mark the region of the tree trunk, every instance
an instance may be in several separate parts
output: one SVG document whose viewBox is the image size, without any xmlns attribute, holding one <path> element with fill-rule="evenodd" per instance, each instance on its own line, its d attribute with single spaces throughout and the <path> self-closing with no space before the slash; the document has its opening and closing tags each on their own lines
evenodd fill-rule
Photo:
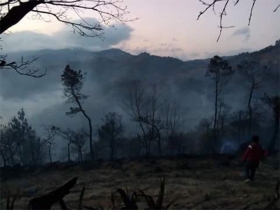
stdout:
<svg viewBox="0 0 280 210">
<path fill-rule="evenodd" d="M 79 108 L 83 114 L 86 119 L 88 120 L 89 130 L 90 131 L 89 138 L 90 141 L 89 142 L 90 152 L 92 160 L 93 162 L 95 158 L 94 159 L 93 143 L 92 133 L 93 133 L 91 118 L 89 117 L 83 109 L 81 104 L 78 98 L 75 94 L 72 94 L 74 97 L 79 107 Z"/>
<path fill-rule="evenodd" d="M 79 147 L 80 159 L 81 162 L 83 162 L 83 156 L 82 151 L 82 147 Z"/>
<path fill-rule="evenodd" d="M 115 145 L 115 138 L 113 135 L 110 140 L 110 151 L 111 149 L 110 154 L 110 160 L 113 160 L 114 159 Z"/>
<path fill-rule="evenodd" d="M 274 148 L 276 141 L 279 138 L 277 138 L 279 134 L 279 125 L 280 111 L 276 109 L 274 115 L 274 127 L 273 131 L 274 130 L 270 141 L 269 144 L 269 148 L 268 146 L 269 151 L 272 151 Z M 279 107 L 278 108 L 279 110 Z"/>
<path fill-rule="evenodd" d="M 0 34 L 4 33 L 5 31 L 11 27 L 16 24 L 25 16 L 35 8 L 35 7 L 44 2 L 45 1 L 41 0 L 32 1 L 31 0 L 26 2 L 21 2 L 19 5 L 15 6 L 12 8 L 10 10 L 1 20 L 0 18 Z"/>
<path fill-rule="evenodd" d="M 169 137 L 170 147 L 170 154 L 173 155 L 174 153 L 174 139 L 173 135 Z"/>
<path fill-rule="evenodd" d="M 95 158 L 94 158 L 93 143 L 92 134 L 93 132 L 91 119 L 86 115 L 84 113 L 85 117 L 88 119 L 90 134 L 89 133 L 90 137 L 90 151 L 92 160 L 93 162 Z"/>
<path fill-rule="evenodd" d="M 212 153 L 215 153 L 216 144 L 218 135 L 217 134 L 217 122 L 218 106 L 218 83 L 219 83 L 218 79 L 216 79 L 215 86 L 215 106 L 214 121 L 214 125 L 213 130 L 214 134 L 213 138 L 214 138 L 213 140 Z"/>
<path fill-rule="evenodd" d="M 13 152 L 11 146 L 9 146 L 9 150 L 10 154 L 11 165 L 14 165 L 15 164 L 15 160 Z"/>
<path fill-rule="evenodd" d="M 7 160 L 3 152 L 1 150 L 1 154 L 3 161 L 4 167 L 7 166 Z"/>
<path fill-rule="evenodd" d="M 49 159 L 50 163 L 52 163 L 52 159 L 51 150 L 51 146 L 49 146 L 48 149 L 49 155 Z"/>
<path fill-rule="evenodd" d="M 253 81 L 251 88 L 250 87 L 250 92 L 247 106 L 248 108 L 249 114 L 249 118 L 248 133 L 249 137 L 251 136 L 252 132 L 252 110 L 251 103 L 253 92 L 255 87 L 255 83 Z"/>
<path fill-rule="evenodd" d="M 238 123 L 239 121 L 238 126 L 238 142 L 241 143 L 241 125 L 240 124 L 241 120 L 241 116 L 242 112 L 240 111 L 239 110 L 239 114 Z"/>
<path fill-rule="evenodd" d="M 23 158 L 21 149 L 21 145 L 22 144 L 18 143 L 19 155 L 21 163 L 22 165 L 23 163 Z"/>
<path fill-rule="evenodd" d="M 68 162 L 71 161 L 70 153 L 70 149 L 71 143 L 68 143 L 68 149 L 67 147 L 68 155 Z"/>
<path fill-rule="evenodd" d="M 276 141 L 278 138 L 277 138 L 279 134 L 279 120 L 277 124 L 276 122 L 274 126 L 274 131 L 271 139 L 269 145 L 269 149 L 271 152 L 274 148 Z"/>
<path fill-rule="evenodd" d="M 159 152 L 159 156 L 162 156 L 162 152 L 161 141 L 161 137 L 159 128 L 156 126 L 155 127 L 157 134 L 158 148 Z"/>
</svg>

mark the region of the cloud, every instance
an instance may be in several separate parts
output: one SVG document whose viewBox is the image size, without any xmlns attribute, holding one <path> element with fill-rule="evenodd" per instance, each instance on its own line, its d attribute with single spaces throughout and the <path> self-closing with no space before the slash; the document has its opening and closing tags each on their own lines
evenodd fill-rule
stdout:
<svg viewBox="0 0 280 210">
<path fill-rule="evenodd" d="M 193 52 L 191 53 L 187 56 L 191 59 L 194 59 L 202 57 L 201 56 L 201 54 L 196 52 Z"/>
<path fill-rule="evenodd" d="M 218 52 L 204 52 L 204 57 L 209 58 L 210 58 L 216 55 L 223 56 L 230 56 L 237 55 L 244 52 L 250 52 L 253 50 L 250 48 L 237 48 L 239 49 L 228 50 L 230 51 Z"/>
<path fill-rule="evenodd" d="M 128 47 L 122 44 L 123 45 L 119 45 L 120 48 L 124 50 L 129 52 L 129 53 L 137 55 L 144 52 L 151 53 L 149 54 L 160 56 L 164 56 L 162 57 L 169 56 L 174 57 L 183 60 L 187 60 L 188 58 L 187 54 L 184 49 L 174 45 L 175 44 L 169 43 L 161 43 L 157 45 L 152 45 L 138 46 L 134 48 Z"/>
<path fill-rule="evenodd" d="M 60 42 L 58 44 L 58 40 L 51 36 L 43 34 L 33 32 L 29 31 L 23 31 L 19 32 L 16 32 L 12 34 L 7 35 L 3 35 L 3 39 L 2 43 L 3 49 L 6 52 L 11 52 L 24 51 L 41 49 L 48 48 L 54 48 L 62 47 Z"/>
<path fill-rule="evenodd" d="M 235 30 L 233 34 L 231 35 L 234 36 L 240 36 L 244 38 L 244 41 L 250 40 L 249 39 L 251 35 L 250 34 L 250 28 L 246 26 L 247 27 L 245 27 Z"/>
<path fill-rule="evenodd" d="M 29 31 L 16 32 L 11 35 L 4 35 L 2 44 L 5 52 L 11 52 L 31 50 L 46 49 L 51 49 L 76 48 L 84 48 L 90 50 L 100 50 L 107 49 L 116 45 L 122 42 L 130 39 L 131 33 L 133 30 L 132 28 L 124 24 L 117 24 L 113 27 L 108 27 L 103 25 L 104 38 L 102 39 L 99 37 L 83 37 L 76 34 L 72 33 L 66 25 L 62 27 L 60 31 L 51 35 L 42 34 Z M 92 18 L 86 18 L 85 20 L 89 23 L 93 23 L 97 21 Z"/>
</svg>

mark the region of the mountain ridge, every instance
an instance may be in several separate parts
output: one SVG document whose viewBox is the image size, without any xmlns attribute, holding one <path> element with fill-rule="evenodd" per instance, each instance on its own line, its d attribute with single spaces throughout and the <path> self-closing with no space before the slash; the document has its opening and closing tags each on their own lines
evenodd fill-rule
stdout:
<svg viewBox="0 0 280 210">
<path fill-rule="evenodd" d="M 143 57 L 164 58 L 169 59 L 171 58 L 178 61 L 189 62 L 200 61 L 204 60 L 208 60 L 212 57 L 207 57 L 198 59 L 182 60 L 182 59 L 171 56 L 162 56 L 151 54 L 147 52 L 142 52 L 138 54 L 132 54 L 121 49 L 117 48 L 111 48 L 103 50 L 98 51 L 94 51 L 88 50 L 84 48 L 64 48 L 62 49 L 47 49 L 33 50 L 14 52 L 8 54 L 12 57 L 17 57 L 27 55 L 31 56 L 32 55 L 34 56 L 39 54 L 40 55 L 49 55 L 56 54 L 57 56 L 67 54 L 65 53 L 72 55 L 77 55 L 76 56 L 80 54 L 88 57 L 89 55 L 102 57 L 106 57 L 110 59 L 117 60 L 117 59 L 124 60 L 135 57 L 140 58 L 138 57 L 145 58 Z M 234 57 L 238 57 L 248 55 L 254 55 L 256 56 L 266 52 L 276 50 L 276 54 L 279 53 L 280 45 L 280 40 L 276 40 L 275 44 L 266 47 L 252 52 L 242 52 L 238 54 L 227 56 L 218 55 L 226 59 L 230 59 Z M 74 56 L 69 56 L 69 58 L 74 58 Z"/>
</svg>

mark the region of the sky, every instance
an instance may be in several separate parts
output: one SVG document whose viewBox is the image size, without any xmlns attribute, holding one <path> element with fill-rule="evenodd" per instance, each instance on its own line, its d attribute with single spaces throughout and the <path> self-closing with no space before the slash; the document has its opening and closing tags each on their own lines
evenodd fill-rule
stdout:
<svg viewBox="0 0 280 210">
<path fill-rule="evenodd" d="M 224 18 L 224 25 L 236 27 L 224 30 L 220 41 L 216 42 L 219 32 L 219 21 L 218 14 L 214 14 L 211 9 L 197 21 L 197 15 L 206 7 L 197 0 L 125 0 L 120 5 L 127 5 L 129 13 L 126 17 L 129 19 L 139 18 L 137 20 L 125 23 L 125 25 L 119 23 L 115 23 L 115 29 L 107 28 L 105 30 L 104 41 L 97 38 L 86 38 L 80 37 L 71 33 L 71 28 L 50 18 L 45 18 L 51 21 L 34 20 L 30 15 L 26 17 L 15 26 L 10 29 L 11 35 L 4 38 L 3 47 L 7 52 L 32 49 L 53 48 L 78 47 L 87 48 L 91 50 L 100 50 L 115 47 L 119 48 L 133 54 L 138 54 L 145 51 L 154 54 L 162 56 L 171 56 L 186 60 L 210 57 L 216 54 L 229 55 L 233 55 L 242 52 L 249 52 L 257 50 L 273 44 L 278 39 L 280 39 L 280 11 L 272 12 L 280 2 L 279 0 L 258 0 L 254 8 L 252 22 L 248 28 L 248 21 L 252 0 L 241 1 L 237 6 L 233 6 L 234 0 L 230 1 L 228 13 Z M 82 15 L 89 20 L 95 20 L 97 14 L 85 13 Z M 77 18 L 70 12 L 68 15 L 73 19 Z"/>
</svg>

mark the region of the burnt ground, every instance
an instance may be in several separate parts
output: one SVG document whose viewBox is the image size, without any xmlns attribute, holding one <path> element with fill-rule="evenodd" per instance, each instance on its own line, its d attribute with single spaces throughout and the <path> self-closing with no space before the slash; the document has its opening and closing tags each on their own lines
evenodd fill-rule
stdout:
<svg viewBox="0 0 280 210">
<path fill-rule="evenodd" d="M 22 209 L 26 207 L 30 199 L 47 193 L 55 189 L 74 177 L 78 176 L 78 182 L 68 195 L 65 196 L 64 201 L 70 209 L 77 209 L 80 192 L 85 183 L 86 188 L 83 200 L 83 205 L 95 207 L 100 205 L 107 209 L 112 209 L 110 197 L 112 192 L 119 188 L 125 189 L 127 187 L 130 192 L 141 188 L 147 194 L 154 196 L 158 194 L 160 178 L 166 176 L 166 185 L 165 202 L 167 203 L 177 197 L 182 197 L 170 209 L 249 209 L 264 209 L 267 205 L 275 196 L 275 188 L 276 182 L 279 177 L 279 155 L 268 158 L 262 162 L 256 174 L 256 180 L 254 183 L 246 184 L 242 175 L 242 168 L 240 164 L 240 159 L 236 158 L 231 160 L 229 165 L 224 161 L 224 157 L 193 157 L 171 158 L 142 159 L 136 160 L 130 159 L 120 160 L 113 163 L 107 162 L 101 162 L 97 165 L 88 164 L 61 164 L 55 163 L 47 166 L 35 168 L 22 167 L 15 169 L 1 169 L 1 187 L 0 187 L 2 206 L 6 203 L 7 189 L 13 194 L 19 191 L 20 198 L 16 200 L 14 209 Z M 144 200 L 139 199 L 139 209 L 144 209 L 145 205 Z M 273 209 L 280 209 L 279 201 Z M 58 205 L 52 209 L 61 209 Z M 118 198 L 116 203 L 121 204 Z"/>
</svg>

